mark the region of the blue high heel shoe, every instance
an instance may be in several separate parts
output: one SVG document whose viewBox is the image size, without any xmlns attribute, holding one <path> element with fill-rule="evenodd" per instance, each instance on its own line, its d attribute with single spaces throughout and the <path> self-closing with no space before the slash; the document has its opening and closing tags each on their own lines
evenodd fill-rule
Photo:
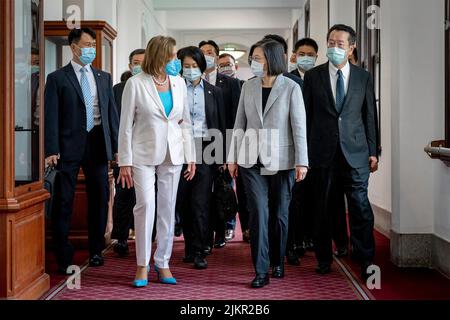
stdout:
<svg viewBox="0 0 450 320">
<path fill-rule="evenodd" d="M 160 275 L 158 267 L 155 265 L 154 264 L 154 269 L 158 277 L 159 282 L 165 284 L 174 285 L 178 284 L 177 283 L 176 279 L 172 277 L 170 278 L 166 278 L 160 277 Z"/>
<path fill-rule="evenodd" d="M 146 279 L 142 279 L 140 280 L 134 280 L 133 282 L 133 286 L 137 288 L 144 287 L 148 285 L 148 280 Z M 151 272 L 150 271 L 150 265 L 148 265 L 147 268 L 147 273 Z"/>
</svg>

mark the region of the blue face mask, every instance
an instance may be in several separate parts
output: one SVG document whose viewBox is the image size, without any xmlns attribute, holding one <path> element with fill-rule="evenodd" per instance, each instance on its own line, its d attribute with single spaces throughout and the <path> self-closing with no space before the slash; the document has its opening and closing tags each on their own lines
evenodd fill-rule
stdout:
<svg viewBox="0 0 450 320">
<path fill-rule="evenodd" d="M 32 74 L 36 74 L 40 72 L 40 66 L 38 65 L 32 65 L 31 68 L 31 72 Z"/>
<path fill-rule="evenodd" d="M 174 59 L 167 64 L 165 70 L 168 75 L 173 76 L 177 76 L 180 72 L 182 68 L 181 65 L 181 61 L 178 59 Z"/>
<path fill-rule="evenodd" d="M 134 76 L 142 72 L 142 67 L 140 65 L 137 65 L 133 66 L 131 71 L 133 76 Z"/>
<path fill-rule="evenodd" d="M 260 63 L 256 61 L 252 61 L 251 64 L 251 70 L 256 77 L 262 78 L 265 76 L 264 65 L 263 63 Z"/>
<path fill-rule="evenodd" d="M 305 72 L 310 70 L 313 68 L 314 68 L 316 61 L 316 57 L 306 56 L 299 56 L 297 59 L 297 65 L 301 70 L 305 71 Z"/>
<path fill-rule="evenodd" d="M 216 66 L 215 62 L 215 58 L 211 56 L 205 55 L 205 57 L 207 65 L 207 69 L 215 68 Z"/>
<path fill-rule="evenodd" d="M 336 47 L 332 47 L 327 49 L 327 56 L 329 60 L 333 65 L 337 66 L 341 65 L 346 61 L 347 55 L 346 51 L 343 49 Z"/>
<path fill-rule="evenodd" d="M 183 68 L 183 76 L 187 81 L 192 82 L 196 81 L 197 80 L 201 77 L 202 73 L 200 69 L 198 68 Z"/>
<path fill-rule="evenodd" d="M 90 47 L 86 48 L 80 48 L 81 50 L 81 56 L 79 56 L 80 61 L 85 65 L 91 64 L 95 59 L 96 57 L 96 48 L 93 48 Z"/>
</svg>

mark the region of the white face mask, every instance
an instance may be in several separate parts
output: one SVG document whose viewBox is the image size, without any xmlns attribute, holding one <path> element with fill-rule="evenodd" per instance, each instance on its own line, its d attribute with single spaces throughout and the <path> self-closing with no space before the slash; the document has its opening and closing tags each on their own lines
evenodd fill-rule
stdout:
<svg viewBox="0 0 450 320">
<path fill-rule="evenodd" d="M 297 65 L 298 64 L 289 62 L 288 69 L 289 72 L 291 72 L 297 69 Z"/>
<path fill-rule="evenodd" d="M 215 62 L 215 58 L 211 56 L 205 55 L 205 57 L 207 65 L 207 69 L 215 68 L 216 66 Z"/>
<path fill-rule="evenodd" d="M 219 73 L 232 77 L 234 77 L 236 73 L 236 70 L 231 66 L 227 66 L 223 67 L 219 67 L 218 72 L 219 70 Z"/>
<path fill-rule="evenodd" d="M 261 78 L 265 76 L 264 65 L 263 63 L 260 63 L 256 61 L 252 61 L 251 65 L 251 69 L 254 75 L 257 77 Z"/>
<path fill-rule="evenodd" d="M 198 68 L 184 68 L 183 71 L 183 77 L 190 82 L 193 82 L 199 79 L 202 75 L 202 73 L 200 69 Z"/>
</svg>

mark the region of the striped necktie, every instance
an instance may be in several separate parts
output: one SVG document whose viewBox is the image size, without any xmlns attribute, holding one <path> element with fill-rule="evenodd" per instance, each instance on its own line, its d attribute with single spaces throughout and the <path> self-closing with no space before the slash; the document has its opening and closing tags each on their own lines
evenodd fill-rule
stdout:
<svg viewBox="0 0 450 320">
<path fill-rule="evenodd" d="M 80 69 L 81 75 L 81 86 L 85 104 L 86 108 L 86 128 L 87 132 L 90 132 L 94 127 L 94 107 L 93 105 L 94 99 L 91 93 L 90 86 L 87 76 L 87 74 L 88 70 L 84 67 Z"/>
</svg>

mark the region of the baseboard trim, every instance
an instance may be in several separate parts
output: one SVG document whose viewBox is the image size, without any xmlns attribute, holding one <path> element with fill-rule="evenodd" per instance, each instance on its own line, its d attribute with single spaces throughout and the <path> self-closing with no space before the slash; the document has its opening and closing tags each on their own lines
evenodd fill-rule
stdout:
<svg viewBox="0 0 450 320">
<path fill-rule="evenodd" d="M 448 278 L 450 278 L 450 242 L 447 241 L 433 234 L 401 234 L 391 230 L 391 257 L 392 261 L 396 266 L 404 268 L 430 268 L 438 270 L 441 273 Z"/>
<path fill-rule="evenodd" d="M 376 230 L 388 238 L 392 237 L 391 236 L 391 212 L 388 211 L 377 206 L 372 204 L 372 206 L 374 214 L 375 222 L 374 226 Z"/>
</svg>

